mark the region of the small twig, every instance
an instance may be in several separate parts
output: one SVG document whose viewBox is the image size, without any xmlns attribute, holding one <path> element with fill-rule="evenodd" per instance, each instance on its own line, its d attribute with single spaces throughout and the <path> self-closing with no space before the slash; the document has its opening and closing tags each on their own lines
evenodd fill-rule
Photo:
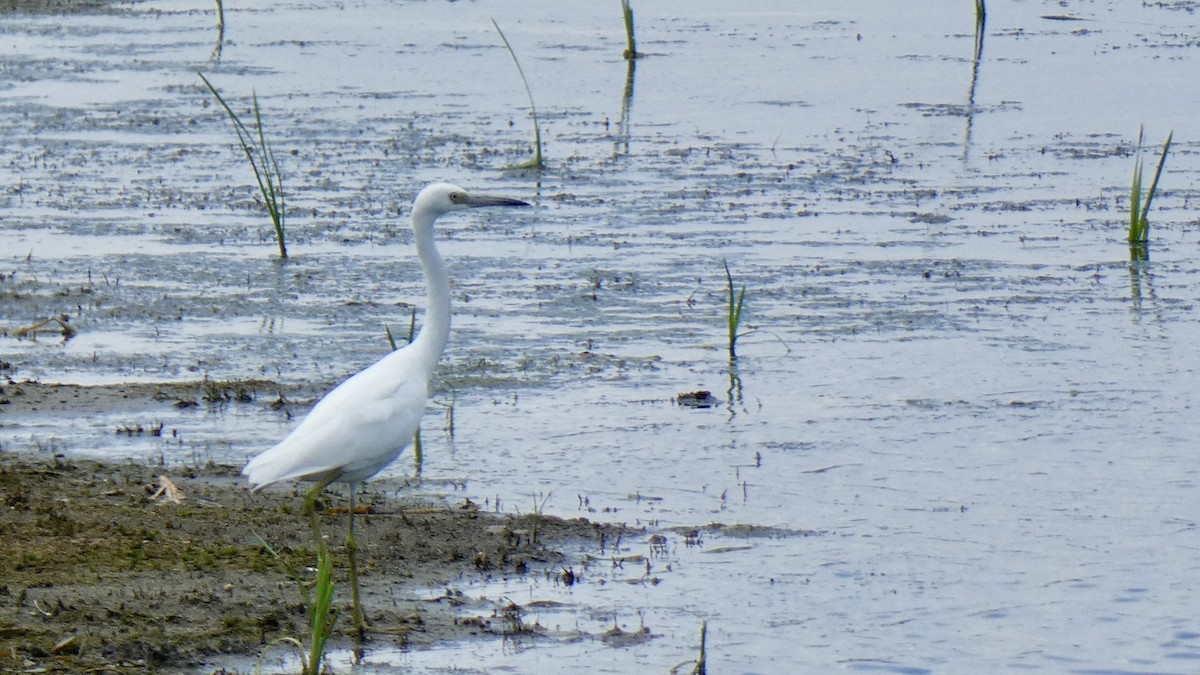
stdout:
<svg viewBox="0 0 1200 675">
<path fill-rule="evenodd" d="M 151 500 L 158 505 L 169 503 L 180 504 L 186 499 L 186 495 L 165 475 L 158 476 L 158 490 L 151 496 Z"/>
<path fill-rule="evenodd" d="M 50 333 L 55 332 L 60 332 L 64 339 L 69 339 L 77 334 L 76 329 L 69 325 L 65 316 L 61 317 L 51 317 L 12 331 L 10 336 L 18 338 L 23 338 L 28 336 L 36 339 L 37 333 L 42 332 Z M 52 328 L 43 330 L 52 323 L 58 324 L 58 331 Z"/>
</svg>

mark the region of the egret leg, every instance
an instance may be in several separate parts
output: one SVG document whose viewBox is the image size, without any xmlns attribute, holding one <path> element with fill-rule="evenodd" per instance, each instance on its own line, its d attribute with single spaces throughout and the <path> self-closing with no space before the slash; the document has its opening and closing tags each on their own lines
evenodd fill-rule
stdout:
<svg viewBox="0 0 1200 675">
<path fill-rule="evenodd" d="M 358 483 L 352 483 L 350 497 L 350 517 L 347 537 L 345 547 L 348 554 L 352 597 L 354 625 L 357 634 L 360 640 L 364 639 L 366 627 L 361 607 L 357 565 L 357 547 L 354 535 L 354 525 L 356 506 L 356 496 Z"/>
</svg>

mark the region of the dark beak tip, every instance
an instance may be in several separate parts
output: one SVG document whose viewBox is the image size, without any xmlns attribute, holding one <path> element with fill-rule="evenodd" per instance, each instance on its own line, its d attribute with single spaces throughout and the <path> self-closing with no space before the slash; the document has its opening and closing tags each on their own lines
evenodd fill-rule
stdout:
<svg viewBox="0 0 1200 675">
<path fill-rule="evenodd" d="M 507 207 L 528 207 L 532 205 L 524 201 L 516 199 L 504 197 L 485 197 L 474 203 L 469 204 L 469 206 L 476 207 L 494 207 L 498 206 Z"/>
</svg>

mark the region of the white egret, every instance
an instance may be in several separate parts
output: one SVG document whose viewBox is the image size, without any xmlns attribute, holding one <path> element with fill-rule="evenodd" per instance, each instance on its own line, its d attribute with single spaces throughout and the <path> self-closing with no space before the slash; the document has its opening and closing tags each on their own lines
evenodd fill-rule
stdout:
<svg viewBox="0 0 1200 675">
<path fill-rule="evenodd" d="M 439 182 L 423 189 L 414 200 L 412 214 L 415 244 L 427 286 L 426 314 L 419 333 L 409 345 L 390 353 L 329 391 L 286 438 L 249 461 L 242 471 L 255 491 L 277 482 L 292 480 L 315 482 L 305 494 L 305 510 L 309 515 L 318 551 L 323 550 L 314 502 L 321 491 L 334 481 L 350 483 L 350 520 L 346 545 L 350 566 L 355 627 L 361 637 L 365 629 L 359 599 L 354 531 L 355 494 L 357 486 L 395 460 L 414 436 L 426 407 L 430 379 L 447 342 L 451 316 L 449 278 L 444 263 L 434 244 L 433 222 L 444 213 L 476 207 L 503 206 L 530 206 L 525 202 L 509 198 L 474 195 L 457 186 Z"/>
</svg>

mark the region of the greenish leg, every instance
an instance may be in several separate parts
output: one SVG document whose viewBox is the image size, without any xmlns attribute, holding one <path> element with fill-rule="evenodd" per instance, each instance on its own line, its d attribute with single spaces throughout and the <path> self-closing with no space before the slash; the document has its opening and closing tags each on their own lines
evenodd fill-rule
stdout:
<svg viewBox="0 0 1200 675">
<path fill-rule="evenodd" d="M 351 487 L 350 500 L 350 516 L 348 533 L 345 545 L 349 560 L 352 601 L 353 607 L 354 627 L 359 639 L 364 639 L 366 627 L 361 607 L 357 563 L 357 547 L 354 535 L 354 519 L 355 519 L 357 483 L 352 483 Z"/>
</svg>

